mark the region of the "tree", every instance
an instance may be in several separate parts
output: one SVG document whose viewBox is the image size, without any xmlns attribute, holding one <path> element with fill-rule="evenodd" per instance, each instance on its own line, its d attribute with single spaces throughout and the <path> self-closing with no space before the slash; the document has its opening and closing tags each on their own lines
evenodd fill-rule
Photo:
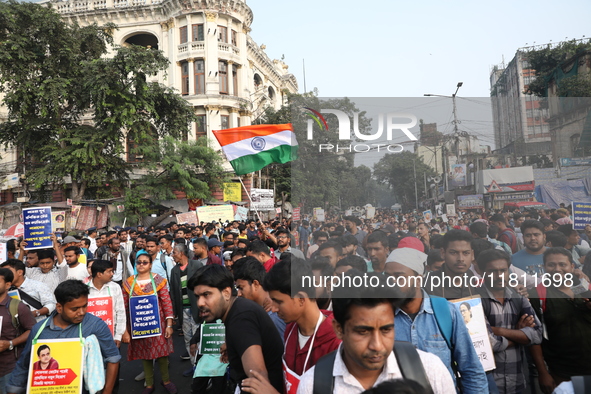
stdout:
<svg viewBox="0 0 591 394">
<path fill-rule="evenodd" d="M 530 83 L 526 90 L 526 93 L 536 95 L 541 97 L 545 97 L 548 84 L 548 78 L 553 71 L 565 61 L 580 52 L 591 49 L 591 40 L 575 40 L 566 41 L 553 46 L 550 44 L 543 48 L 528 51 L 523 55 L 529 64 L 529 67 L 535 70 L 536 79 Z M 580 95 L 589 93 L 589 82 L 587 78 L 580 81 L 573 79 L 570 83 L 570 88 L 578 93 L 576 95 L 571 93 L 571 97 L 589 97 Z M 573 86 L 573 82 L 575 85 L 582 84 L 580 88 Z"/>
<path fill-rule="evenodd" d="M 419 200 L 425 193 L 424 182 L 419 181 L 424 175 L 431 176 L 435 175 L 434 170 L 423 162 L 422 157 L 418 157 L 415 153 L 404 151 L 400 153 L 386 154 L 379 162 L 374 165 L 374 175 L 378 181 L 388 184 L 391 189 L 398 199 L 409 207 L 415 206 L 415 181 L 417 186 Z"/>
<path fill-rule="evenodd" d="M 52 8 L 30 3 L 19 3 L 12 0 L 0 3 L 0 91 L 4 93 L 4 101 L 9 113 L 7 122 L 0 125 L 0 143 L 16 146 L 25 160 L 21 162 L 21 173 L 26 168 L 27 182 L 37 187 L 47 185 L 63 185 L 65 177 L 71 179 L 73 200 L 81 200 L 89 189 L 105 187 L 106 182 L 113 187 L 126 187 L 131 167 L 123 158 L 126 152 L 123 142 L 127 138 L 136 142 L 129 153 L 143 155 L 146 159 L 135 167 L 147 167 L 148 174 L 144 181 L 160 196 L 167 196 L 164 187 L 174 187 L 196 197 L 207 197 L 211 194 L 205 185 L 216 183 L 219 175 L 219 160 L 214 157 L 215 153 L 204 144 L 185 144 L 178 142 L 195 119 L 192 107 L 173 90 L 155 82 L 148 82 L 147 77 L 167 69 L 169 62 L 161 51 L 134 46 L 127 47 L 113 46 L 111 35 L 115 25 L 81 27 L 75 24 L 66 24 Z M 158 167 L 163 168 L 158 182 L 153 182 Z M 182 154 L 198 155 L 187 159 Z M 107 58 L 109 47 L 114 54 Z M 203 171 L 202 175 L 196 176 L 197 171 Z"/>
</svg>

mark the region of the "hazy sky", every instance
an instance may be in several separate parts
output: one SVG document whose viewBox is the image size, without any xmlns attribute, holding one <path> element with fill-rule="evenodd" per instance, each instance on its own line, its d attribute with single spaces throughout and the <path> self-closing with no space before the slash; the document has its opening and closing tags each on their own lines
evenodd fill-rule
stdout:
<svg viewBox="0 0 591 394">
<path fill-rule="evenodd" d="M 266 44 L 268 57 L 280 59 L 283 54 L 290 70 L 298 78 L 300 93 L 304 90 L 302 59 L 305 59 L 307 91 L 317 87 L 320 96 L 377 97 L 414 97 L 429 93 L 451 95 L 458 81 L 465 82 L 458 94 L 467 97 L 489 97 L 489 76 L 492 65 L 510 61 L 518 48 L 528 45 L 561 41 L 567 38 L 591 37 L 589 26 L 591 4 L 590 0 L 574 0 L 561 5 L 555 1 L 541 0 L 530 2 L 503 0 L 489 2 L 473 0 L 431 0 L 415 1 L 371 0 L 367 1 L 335 0 L 308 0 L 290 1 L 246 0 L 255 15 L 251 35 L 258 44 Z"/>
</svg>

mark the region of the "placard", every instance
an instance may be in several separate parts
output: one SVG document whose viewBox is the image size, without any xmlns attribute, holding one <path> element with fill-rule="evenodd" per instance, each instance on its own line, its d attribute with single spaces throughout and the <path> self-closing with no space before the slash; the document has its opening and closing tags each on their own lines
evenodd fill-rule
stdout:
<svg viewBox="0 0 591 394">
<path fill-rule="evenodd" d="M 366 218 L 369 219 L 373 219 L 375 216 L 376 208 L 374 207 L 367 207 L 366 210 Z"/>
<path fill-rule="evenodd" d="M 130 297 L 130 315 L 131 335 L 133 339 L 152 337 L 161 335 L 162 329 L 158 305 L 158 300 L 157 295 L 153 294 L 154 295 L 136 296 Z"/>
<path fill-rule="evenodd" d="M 456 215 L 456 209 L 455 204 L 446 204 L 446 212 L 447 216 L 451 217 L 455 217 Z"/>
<path fill-rule="evenodd" d="M 65 222 L 66 215 L 65 211 L 54 211 L 51 213 L 52 217 L 52 228 L 53 232 L 57 232 L 61 233 L 65 232 L 66 228 L 66 220 Z"/>
<path fill-rule="evenodd" d="M 301 219 L 301 208 L 297 207 L 298 208 L 294 208 L 292 214 L 292 220 L 295 221 L 300 221 Z"/>
<path fill-rule="evenodd" d="M 76 224 L 77 226 L 77 221 L 82 207 L 79 205 L 72 205 L 71 209 L 70 220 L 70 228 L 73 229 L 77 229 Z"/>
<path fill-rule="evenodd" d="M 242 221 L 246 221 L 248 218 L 248 212 L 249 212 L 248 208 L 238 206 L 235 213 L 234 220 Z"/>
<path fill-rule="evenodd" d="M 481 298 L 476 297 L 474 298 L 465 298 L 449 301 L 459 310 L 468 329 L 474 347 L 481 363 L 485 371 L 490 371 L 496 368 L 494 356 L 489 337 Z"/>
<path fill-rule="evenodd" d="M 314 208 L 313 211 L 313 215 L 315 220 L 320 222 L 324 222 L 325 220 L 325 216 L 324 209 L 320 208 Z"/>
<path fill-rule="evenodd" d="M 274 189 L 260 189 L 252 188 L 251 191 L 251 209 L 262 211 L 274 210 Z"/>
<path fill-rule="evenodd" d="M 228 183 L 223 183 L 223 201 L 225 202 L 227 201 L 238 202 L 242 201 L 241 184 L 237 182 L 230 182 Z"/>
<path fill-rule="evenodd" d="M 199 220 L 206 223 L 210 223 L 214 221 L 219 222 L 229 221 L 230 222 L 234 220 L 234 210 L 232 205 L 213 205 L 209 206 L 198 207 L 196 210 Z"/>
<path fill-rule="evenodd" d="M 587 202 L 572 202 L 573 216 L 573 228 L 576 230 L 584 230 L 586 225 L 591 223 L 591 203 Z"/>
<path fill-rule="evenodd" d="M 178 214 L 176 216 L 177 224 L 188 224 L 195 225 L 199 224 L 197 216 L 196 211 L 190 211 L 190 212 Z"/>
<path fill-rule="evenodd" d="M 79 338 L 71 338 L 67 339 L 39 339 L 37 343 L 32 346 L 27 387 L 27 394 L 48 394 L 52 393 L 69 394 L 78 394 L 82 393 L 83 384 L 82 379 L 84 347 L 81 343 Z"/>
<path fill-rule="evenodd" d="M 52 230 L 52 218 L 51 207 L 39 207 L 35 208 L 23 208 L 24 239 L 27 243 L 26 250 L 47 248 L 51 248 L 53 244 L 50 238 Z"/>
<path fill-rule="evenodd" d="M 220 354 L 220 346 L 225 343 L 225 327 L 223 323 L 213 323 L 209 324 L 201 324 L 200 349 L 200 354 Z"/>
<path fill-rule="evenodd" d="M 458 208 L 463 209 L 480 209 L 484 208 L 484 199 L 482 194 L 478 194 L 474 195 L 463 195 L 457 197 L 458 201 Z"/>
<path fill-rule="evenodd" d="M 111 297 L 107 296 L 108 297 L 100 297 L 88 298 L 87 312 L 97 317 L 98 317 L 106 323 L 110 330 L 112 335 L 114 335 L 114 322 L 113 301 Z"/>
<path fill-rule="evenodd" d="M 0 262 L 3 262 L 7 260 L 7 244 L 4 242 L 0 242 Z"/>
<path fill-rule="evenodd" d="M 430 210 L 425 210 L 427 211 L 423 211 L 423 217 L 426 223 L 429 223 L 433 217 L 432 216 L 432 211 Z"/>
</svg>

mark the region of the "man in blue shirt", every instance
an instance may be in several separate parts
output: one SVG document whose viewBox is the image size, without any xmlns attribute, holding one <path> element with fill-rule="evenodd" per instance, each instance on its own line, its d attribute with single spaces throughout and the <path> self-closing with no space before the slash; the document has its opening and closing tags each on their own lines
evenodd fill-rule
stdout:
<svg viewBox="0 0 591 394">
<path fill-rule="evenodd" d="M 457 366 L 457 370 L 461 376 L 462 392 L 466 394 L 472 393 L 489 394 L 487 378 L 460 313 L 451 303 L 447 303 L 450 311 L 452 323 L 452 349 L 449 348 L 438 326 L 430 299 L 426 292 L 420 288 L 421 281 L 427 256 L 418 250 L 410 248 L 397 248 L 389 255 L 386 261 L 384 273 L 389 276 L 396 278 L 396 282 L 405 299 L 404 303 L 395 313 L 395 340 L 411 342 L 419 349 L 438 356 L 447 367 L 454 380 L 456 379 L 452 366 L 453 361 Z"/>
<path fill-rule="evenodd" d="M 40 339 L 79 338 L 81 327 L 82 337 L 86 338 L 94 334 L 98 340 L 103 358 L 107 365 L 105 385 L 102 394 L 111 394 L 114 386 L 121 356 L 108 327 L 104 321 L 86 312 L 89 292 L 89 287 L 78 280 L 68 280 L 59 284 L 54 292 L 57 301 L 56 310 L 47 317 L 47 322 L 41 321 L 33 327 L 7 386 L 8 394 L 18 394 L 26 391 L 31 354 L 32 342 L 36 336 Z M 41 328 L 41 333 L 37 335 Z"/>
<path fill-rule="evenodd" d="M 543 255 L 546 249 L 546 239 L 544 231 L 544 225 L 540 222 L 536 220 L 525 220 L 521 226 L 521 232 L 523 236 L 525 248 L 512 255 L 511 260 L 511 264 L 531 274 L 537 273 L 539 274 L 543 273 Z"/>
</svg>

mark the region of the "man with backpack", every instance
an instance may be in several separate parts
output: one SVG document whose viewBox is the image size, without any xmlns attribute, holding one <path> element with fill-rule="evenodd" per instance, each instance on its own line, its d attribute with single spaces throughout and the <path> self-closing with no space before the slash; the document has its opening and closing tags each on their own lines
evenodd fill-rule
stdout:
<svg viewBox="0 0 591 394">
<path fill-rule="evenodd" d="M 371 286 L 354 287 L 355 277 L 358 273 L 348 273 L 354 285 L 336 287 L 333 291 L 333 311 L 334 315 L 333 328 L 342 343 L 337 350 L 320 359 L 315 366 L 304 373 L 298 388 L 297 394 L 323 394 L 334 393 L 345 394 L 360 393 L 378 385 L 383 381 L 403 378 L 417 381 L 427 390 L 431 390 L 434 394 L 455 392 L 453 381 L 444 364 L 437 356 L 415 349 L 413 345 L 405 342 L 395 343 L 394 317 L 396 308 L 393 300 L 401 296 L 392 288 L 388 288 L 385 276 L 371 273 L 366 276 Z M 359 275 L 357 279 L 365 279 Z"/>
<path fill-rule="evenodd" d="M 385 271 L 386 275 L 395 278 L 404 300 L 401 306 L 395 312 L 396 334 L 396 340 L 411 342 L 419 349 L 438 356 L 447 368 L 452 377 L 456 380 L 456 371 L 461 375 L 461 385 L 463 394 L 478 393 L 485 394 L 489 392 L 486 375 L 472 344 L 471 338 L 459 312 L 456 307 L 443 298 L 435 297 L 431 298 L 420 286 L 421 281 L 424 271 L 424 265 L 427 255 L 415 249 L 409 248 L 400 248 L 395 250 L 387 257 Z"/>
<path fill-rule="evenodd" d="M 531 304 L 542 324 L 543 337 L 541 346 L 537 345 L 532 346 L 531 351 L 538 374 L 540 387 L 545 394 L 551 393 L 560 383 L 571 380 L 573 376 L 589 375 L 591 368 L 591 292 L 590 285 L 583 279 L 579 280 L 575 274 L 575 264 L 571 252 L 564 248 L 558 247 L 546 248 L 543 257 L 544 269 L 548 276 L 529 292 Z"/>
<path fill-rule="evenodd" d="M 13 275 L 12 271 L 6 268 L 0 268 L 0 315 L 1 319 L 0 352 L 0 392 L 4 393 L 8 392 L 6 386 L 8 381 L 31 330 L 36 322 L 26 305 L 18 300 L 13 298 L 8 295 L 8 291 L 12 284 L 13 279 Z"/>
</svg>

